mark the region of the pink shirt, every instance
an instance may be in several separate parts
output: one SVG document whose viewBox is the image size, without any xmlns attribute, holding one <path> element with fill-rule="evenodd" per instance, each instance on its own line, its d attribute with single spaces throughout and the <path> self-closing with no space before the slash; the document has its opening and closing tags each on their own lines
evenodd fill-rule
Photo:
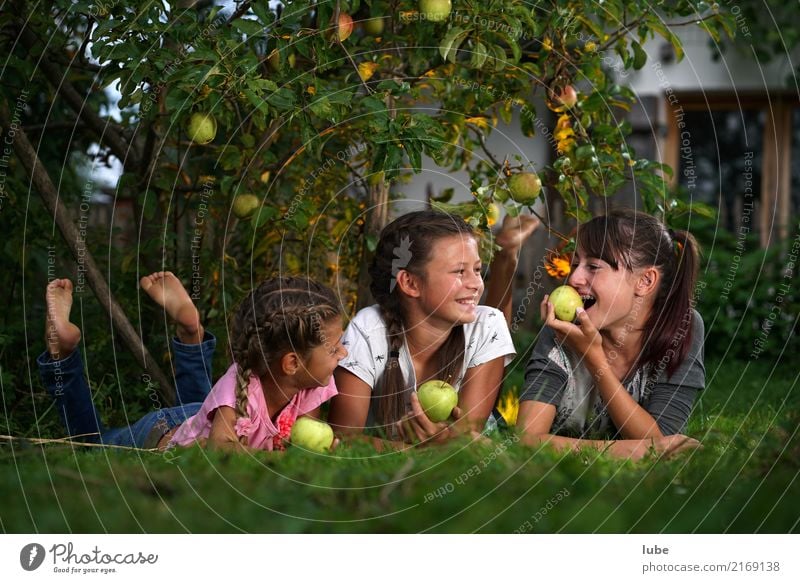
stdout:
<svg viewBox="0 0 800 583">
<path fill-rule="evenodd" d="M 267 450 L 284 449 L 283 441 L 288 438 L 291 428 L 297 417 L 310 412 L 338 393 L 333 376 L 326 387 L 317 387 L 300 390 L 283 409 L 274 423 L 268 410 L 260 380 L 254 376 L 250 380 L 248 391 L 247 417 L 237 419 L 235 428 L 238 436 L 248 436 L 248 447 Z M 185 421 L 172 436 L 168 447 L 190 445 L 200 439 L 209 437 L 212 424 L 213 414 L 221 405 L 236 409 L 236 366 L 235 362 L 212 388 L 198 413 Z"/>
</svg>

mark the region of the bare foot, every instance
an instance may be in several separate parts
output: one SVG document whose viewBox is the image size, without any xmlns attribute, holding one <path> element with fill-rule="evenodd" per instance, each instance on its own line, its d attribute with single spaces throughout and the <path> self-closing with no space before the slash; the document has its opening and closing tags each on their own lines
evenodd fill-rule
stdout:
<svg viewBox="0 0 800 583">
<path fill-rule="evenodd" d="M 158 304 L 163 307 L 167 315 L 177 324 L 177 336 L 180 341 L 186 344 L 200 344 L 204 335 L 204 329 L 199 320 L 199 314 L 188 293 L 175 275 L 170 272 L 157 272 L 141 278 L 140 283 L 141 288 Z"/>
<path fill-rule="evenodd" d="M 81 330 L 69 321 L 69 317 L 73 300 L 72 296 L 73 286 L 69 279 L 56 279 L 48 284 L 46 292 L 46 323 L 45 338 L 48 351 L 52 358 L 56 360 L 64 359 L 72 353 L 77 346 L 81 338 Z"/>
</svg>

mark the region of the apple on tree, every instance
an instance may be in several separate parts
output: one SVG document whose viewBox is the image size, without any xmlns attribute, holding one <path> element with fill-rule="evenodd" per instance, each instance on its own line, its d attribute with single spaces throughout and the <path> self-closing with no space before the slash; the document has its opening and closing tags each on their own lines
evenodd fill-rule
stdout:
<svg viewBox="0 0 800 583">
<path fill-rule="evenodd" d="M 541 192 L 542 182 L 536 173 L 528 172 L 519 172 L 511 176 L 507 183 L 511 198 L 516 202 L 525 205 L 531 205 Z"/>
<path fill-rule="evenodd" d="M 451 0 L 420 0 L 419 5 L 419 11 L 421 15 L 425 15 L 421 18 L 434 22 L 441 22 L 448 18 L 452 9 L 452 4 Z"/>
<path fill-rule="evenodd" d="M 375 37 L 379 36 L 383 33 L 385 25 L 384 21 L 384 17 L 380 16 L 376 16 L 364 20 L 362 24 L 364 32 L 369 35 Z"/>
<path fill-rule="evenodd" d="M 553 304 L 555 316 L 559 320 L 571 322 L 575 320 L 577 308 L 583 307 L 583 301 L 577 291 L 572 287 L 568 285 L 563 285 L 553 290 L 549 297 L 549 302 Z"/>
<path fill-rule="evenodd" d="M 566 85 L 561 91 L 558 97 L 558 101 L 566 108 L 571 109 L 576 105 L 577 101 L 577 93 L 572 85 Z"/>
<path fill-rule="evenodd" d="M 259 206 L 261 203 L 260 199 L 256 196 L 252 194 L 244 194 L 236 196 L 233 206 L 233 211 L 236 217 L 240 219 L 244 219 L 251 215 Z"/>
<path fill-rule="evenodd" d="M 334 434 L 332 428 L 325 422 L 306 416 L 298 417 L 291 429 L 290 440 L 292 444 L 298 447 L 318 453 L 322 453 L 330 450 L 334 440 Z"/>
<path fill-rule="evenodd" d="M 210 143 L 215 138 L 217 129 L 217 124 L 215 119 L 211 113 L 202 113 L 198 112 L 191 115 L 187 129 L 187 133 L 190 140 L 197 144 L 204 145 Z"/>
<path fill-rule="evenodd" d="M 348 13 L 340 12 L 336 28 L 336 34 L 340 42 L 344 42 L 352 34 L 353 28 L 353 19 Z"/>
<path fill-rule="evenodd" d="M 421 385 L 417 391 L 419 402 L 428 418 L 434 422 L 439 422 L 447 420 L 451 415 L 453 410 L 458 402 L 458 395 L 456 391 L 449 383 L 439 380 L 431 380 Z"/>
</svg>

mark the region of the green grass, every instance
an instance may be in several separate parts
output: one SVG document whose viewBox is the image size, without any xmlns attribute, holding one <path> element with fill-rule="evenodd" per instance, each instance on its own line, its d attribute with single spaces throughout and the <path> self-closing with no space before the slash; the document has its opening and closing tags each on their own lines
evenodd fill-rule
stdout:
<svg viewBox="0 0 800 583">
<path fill-rule="evenodd" d="M 194 448 L 179 451 L 174 458 L 152 453 L 75 449 L 65 445 L 23 446 L 18 442 L 0 447 L 3 468 L 0 477 L 0 528 L 5 532 L 399 532 L 510 532 L 521 529 L 532 532 L 743 532 L 797 533 L 800 514 L 796 501 L 800 495 L 800 437 L 798 431 L 800 396 L 796 376 L 771 376 L 769 366 L 728 363 L 708 366 L 709 387 L 695 408 L 689 432 L 703 441 L 704 449 L 668 461 L 618 462 L 594 453 L 567 456 L 514 444 L 509 435 L 497 435 L 493 444 L 460 443 L 403 454 L 377 454 L 363 443 L 340 448 L 335 457 L 321 457 L 290 450 L 284 454 L 225 455 Z"/>
</svg>

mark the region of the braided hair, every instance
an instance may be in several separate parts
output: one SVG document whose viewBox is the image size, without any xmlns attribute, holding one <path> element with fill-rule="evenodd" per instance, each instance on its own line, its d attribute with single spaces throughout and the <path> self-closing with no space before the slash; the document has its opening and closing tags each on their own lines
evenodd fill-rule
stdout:
<svg viewBox="0 0 800 583">
<path fill-rule="evenodd" d="M 316 347 L 326 342 L 324 324 L 340 314 L 336 297 L 328 287 L 309 279 L 297 277 L 274 277 L 263 282 L 242 301 L 234 317 L 230 338 L 234 362 L 237 366 L 236 403 L 237 417 L 247 417 L 248 389 L 251 376 L 262 377 L 267 373 L 269 366 L 290 350 L 298 353 L 305 357 Z"/>
<path fill-rule="evenodd" d="M 387 425 L 401 418 L 405 412 L 407 397 L 406 383 L 399 365 L 399 352 L 404 343 L 406 318 L 396 282 L 397 272 L 402 269 L 421 277 L 425 275 L 425 268 L 430 259 L 430 252 L 435 242 L 442 238 L 463 235 L 475 237 L 473 229 L 460 217 L 436 211 L 419 211 L 406 214 L 393 221 L 382 230 L 373 261 L 369 270 L 371 278 L 370 290 L 377 303 L 386 326 L 389 351 L 386 368 L 376 394 L 376 418 L 379 423 Z M 463 363 L 465 346 L 463 325 L 456 325 L 437 353 L 438 378 L 450 381 L 459 373 Z"/>
</svg>

